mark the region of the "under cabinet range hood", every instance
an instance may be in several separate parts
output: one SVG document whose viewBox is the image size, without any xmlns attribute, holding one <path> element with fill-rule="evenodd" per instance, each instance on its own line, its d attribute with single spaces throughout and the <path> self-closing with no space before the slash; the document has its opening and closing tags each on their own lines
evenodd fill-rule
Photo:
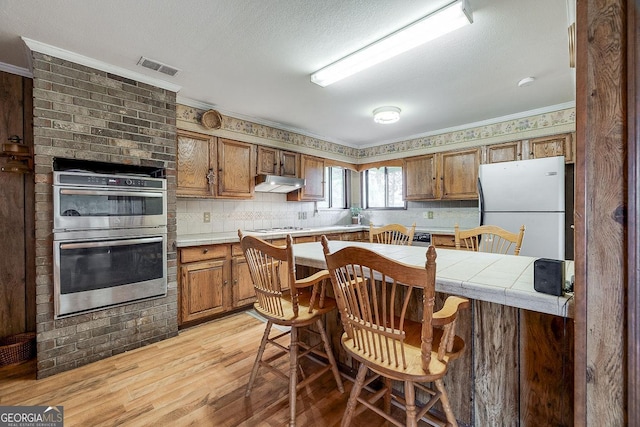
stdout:
<svg viewBox="0 0 640 427">
<path fill-rule="evenodd" d="M 288 193 L 300 189 L 305 186 L 305 180 L 300 178 L 285 177 L 274 175 L 258 175 L 256 178 L 255 192 Z"/>
</svg>

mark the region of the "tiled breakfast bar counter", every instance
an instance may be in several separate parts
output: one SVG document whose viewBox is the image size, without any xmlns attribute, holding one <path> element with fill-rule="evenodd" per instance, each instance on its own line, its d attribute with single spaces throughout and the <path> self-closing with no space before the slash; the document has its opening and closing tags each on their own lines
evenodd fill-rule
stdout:
<svg viewBox="0 0 640 427">
<path fill-rule="evenodd" d="M 445 380 L 455 415 L 463 424 L 479 426 L 510 425 L 534 426 L 547 425 L 563 426 L 573 424 L 573 299 L 570 293 L 560 297 L 535 292 L 533 285 L 533 263 L 537 258 L 437 249 L 436 309 L 449 294 L 467 297 L 472 301 L 471 309 L 462 312 L 458 322 L 457 334 L 467 343 L 464 355 L 454 362 Z M 330 241 L 330 250 L 334 252 L 347 245 L 355 245 L 369 248 L 390 258 L 409 264 L 424 265 L 426 248 L 338 241 Z M 320 242 L 294 244 L 296 263 L 300 268 L 323 269 L 325 265 Z M 340 363 L 349 368 L 353 367 L 340 346 L 341 326 L 336 316 L 326 316 L 327 330 L 332 337 L 332 345 Z M 567 261 L 565 266 L 567 277 L 571 277 L 574 262 Z"/>
</svg>

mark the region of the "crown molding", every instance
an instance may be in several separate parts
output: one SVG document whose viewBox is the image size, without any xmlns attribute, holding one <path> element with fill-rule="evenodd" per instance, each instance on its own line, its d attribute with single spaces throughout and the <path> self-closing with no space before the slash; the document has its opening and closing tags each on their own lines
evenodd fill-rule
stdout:
<svg viewBox="0 0 640 427">
<path fill-rule="evenodd" d="M 33 74 L 30 69 L 15 66 L 10 64 L 0 62 L 0 71 L 3 71 L 12 74 L 14 74 L 29 78 L 33 78 Z"/>
<path fill-rule="evenodd" d="M 174 92 L 180 92 L 181 86 L 168 82 L 164 80 L 155 78 L 101 61 L 88 57 L 63 49 L 23 37 L 22 39 L 29 49 L 44 54 L 49 55 L 72 62 L 109 73 L 140 82 L 163 89 Z"/>
<path fill-rule="evenodd" d="M 221 109 L 215 105 L 189 98 L 183 97 L 178 95 L 176 101 L 177 103 L 191 107 L 206 110 L 215 109 L 223 115 L 269 127 L 298 134 L 309 137 L 356 149 L 361 148 L 355 145 L 349 144 L 342 141 L 329 138 L 325 136 L 317 135 L 301 129 L 284 125 L 280 123 L 253 117 L 225 110 Z"/>
<path fill-rule="evenodd" d="M 391 140 L 381 141 L 371 144 L 356 147 L 364 149 L 384 145 L 397 143 L 415 139 L 427 137 L 465 130 L 473 128 L 496 124 L 508 121 L 526 118 L 537 115 L 550 113 L 571 108 L 575 108 L 575 101 L 563 103 L 508 115 L 504 116 L 447 128 L 440 129 L 419 134 L 413 135 Z"/>
</svg>

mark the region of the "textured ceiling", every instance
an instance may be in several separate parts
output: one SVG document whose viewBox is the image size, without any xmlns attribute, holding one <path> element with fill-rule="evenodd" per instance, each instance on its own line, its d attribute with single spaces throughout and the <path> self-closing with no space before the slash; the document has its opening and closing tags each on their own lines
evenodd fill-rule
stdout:
<svg viewBox="0 0 640 427">
<path fill-rule="evenodd" d="M 573 70 L 569 68 L 566 1 L 562 0 L 469 0 L 474 13 L 474 23 L 323 89 L 309 81 L 309 74 L 450 2 L 447 0 L 417 1 L 333 0 L 0 0 L 0 63 L 28 69 L 26 49 L 21 36 L 180 86 L 179 100 L 207 104 L 226 113 L 293 130 L 350 146 L 362 147 L 397 141 L 450 128 L 570 103 L 575 99 Z M 402 108 L 401 120 L 392 126 L 373 123 L 372 110 L 386 104 Z M 142 55 L 181 69 L 173 78 L 136 65 Z M 518 89 L 517 82 L 525 76 L 536 76 L 535 84 Z"/>
</svg>

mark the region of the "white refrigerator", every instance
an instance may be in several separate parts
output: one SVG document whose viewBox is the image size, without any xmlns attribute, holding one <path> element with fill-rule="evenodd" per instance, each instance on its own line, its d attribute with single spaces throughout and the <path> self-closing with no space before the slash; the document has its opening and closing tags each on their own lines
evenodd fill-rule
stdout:
<svg viewBox="0 0 640 427">
<path fill-rule="evenodd" d="M 520 255 L 564 260 L 565 254 L 565 167 L 564 156 L 555 157 L 480 165 L 478 186 L 479 192 L 480 224 L 496 225 L 512 232 L 518 232 L 521 225 L 525 225 L 525 233 Z"/>
</svg>

